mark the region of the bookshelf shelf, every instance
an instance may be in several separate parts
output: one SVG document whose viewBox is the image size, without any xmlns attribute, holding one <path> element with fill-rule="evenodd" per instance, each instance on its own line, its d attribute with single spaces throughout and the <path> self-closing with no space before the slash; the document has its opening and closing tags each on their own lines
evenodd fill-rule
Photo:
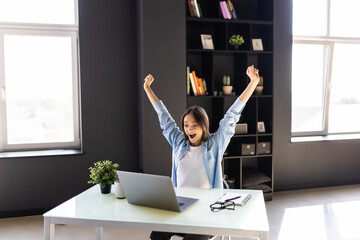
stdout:
<svg viewBox="0 0 360 240">
<path fill-rule="evenodd" d="M 252 24 L 269 25 L 273 25 L 273 21 L 252 20 L 247 20 L 229 19 L 211 18 L 204 18 L 192 17 L 188 17 L 185 19 L 189 22 L 205 22 L 209 23 L 214 22 L 227 23 L 246 24 Z"/>
<path fill-rule="evenodd" d="M 187 97 L 187 106 L 199 105 L 205 109 L 209 116 L 211 133 L 218 129 L 218 124 L 227 110 L 246 87 L 249 81 L 246 72 L 247 66 L 253 65 L 260 70 L 260 74 L 264 79 L 264 88 L 261 96 L 253 94 L 242 113 L 239 123 L 246 123 L 248 127 L 248 133 L 233 136 L 223 157 L 223 173 L 229 177 L 235 179 L 235 188 L 246 188 L 243 184 L 246 177 L 244 169 L 252 168 L 256 169 L 262 174 L 267 176 L 272 181 L 264 183 L 271 189 L 264 191 L 265 200 L 271 200 L 273 191 L 273 162 L 272 149 L 273 135 L 272 131 L 273 117 L 273 75 L 274 25 L 274 0 L 244 0 L 232 1 L 238 19 L 224 19 L 218 1 L 202 0 L 197 0 L 203 14 L 202 18 L 190 16 L 188 1 L 195 0 L 186 0 L 186 64 L 190 71 L 195 71 L 197 77 L 201 78 L 205 81 L 207 88 L 207 96 L 195 96 L 191 89 Z M 235 96 L 227 96 L 222 93 L 222 75 L 229 75 Z M 232 35 L 242 35 L 245 42 L 237 50 L 227 42 Z M 214 49 L 203 49 L 200 34 L 211 35 Z M 258 39 L 262 39 L 263 51 L 254 51 L 252 44 L 252 39 Z M 253 155 L 242 154 L 242 145 L 251 145 L 254 151 Z M 266 132 L 258 132 L 258 122 L 264 122 Z M 266 145 L 266 150 L 270 149 L 270 153 L 261 148 Z"/>
</svg>

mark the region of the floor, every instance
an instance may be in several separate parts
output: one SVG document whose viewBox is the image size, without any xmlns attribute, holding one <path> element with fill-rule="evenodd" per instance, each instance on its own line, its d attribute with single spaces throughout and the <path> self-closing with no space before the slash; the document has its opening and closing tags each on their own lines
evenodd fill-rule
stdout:
<svg viewBox="0 0 360 240">
<path fill-rule="evenodd" d="M 358 220 L 360 215 L 360 185 L 351 185 L 345 186 L 280 192 L 274 193 L 273 200 L 266 203 L 270 228 L 269 236 L 269 240 L 295 240 L 300 239 L 313 240 L 360 240 L 360 221 Z M 0 219 L 0 240 L 38 240 L 43 238 L 43 220 L 42 216 L 31 216 L 15 218 Z M 88 227 L 77 227 L 65 225 L 67 226 L 56 226 L 56 240 L 85 240 L 95 239 L 95 232 L 94 228 Z M 131 239 L 135 240 L 148 239 L 149 231 L 113 229 L 104 229 L 104 240 L 113 240 Z M 231 238 L 235 240 L 239 238 Z"/>
</svg>

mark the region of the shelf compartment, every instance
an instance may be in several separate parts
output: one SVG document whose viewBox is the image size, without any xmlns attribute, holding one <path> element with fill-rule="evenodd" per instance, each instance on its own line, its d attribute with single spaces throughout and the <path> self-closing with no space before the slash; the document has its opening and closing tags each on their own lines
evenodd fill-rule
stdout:
<svg viewBox="0 0 360 240">
<path fill-rule="evenodd" d="M 230 142 L 225 152 L 224 157 L 230 157 L 235 156 L 239 157 L 246 156 L 251 156 L 251 154 L 245 153 L 243 152 L 242 147 L 244 144 L 249 145 L 251 145 L 253 148 L 254 156 L 256 153 L 256 137 L 244 137 L 240 138 L 236 137 L 235 138 L 233 137 Z"/>
<path fill-rule="evenodd" d="M 212 95 L 213 91 L 213 80 L 212 82 L 213 75 L 212 77 L 213 71 L 212 72 L 213 62 L 213 54 L 210 52 L 190 52 L 192 53 L 188 53 L 186 58 L 187 60 L 187 64 L 190 68 L 190 72 L 195 71 L 197 77 L 204 79 L 205 79 L 207 88 L 207 91 L 208 95 Z M 191 95 L 193 95 L 192 87 L 190 86 L 191 90 L 190 91 Z"/>
<path fill-rule="evenodd" d="M 273 21 L 274 18 L 273 13 L 273 1 L 265 0 L 238 0 L 236 1 L 232 1 L 238 17 L 238 19 L 250 20 L 269 21 Z"/>
<path fill-rule="evenodd" d="M 268 54 L 260 52 L 256 52 L 252 53 L 248 53 L 248 65 L 253 65 L 257 68 L 259 69 L 259 73 L 264 79 L 264 88 L 262 94 L 265 95 L 272 95 L 273 93 L 273 67 L 272 69 L 273 63 L 273 54 Z"/>
<path fill-rule="evenodd" d="M 222 165 L 223 171 L 223 176 L 225 180 L 229 179 L 232 180 L 233 183 L 229 184 L 228 182 L 230 188 L 239 189 L 240 187 L 240 165 L 241 163 L 239 158 L 230 158 L 228 159 L 223 159 Z M 224 176 L 227 175 L 227 177 Z"/>
<path fill-rule="evenodd" d="M 251 39 L 258 38 L 262 39 L 263 50 L 266 51 L 273 51 L 273 25 L 253 24 L 251 26 Z M 251 50 L 253 49 L 251 46 Z"/>
<path fill-rule="evenodd" d="M 239 50 L 250 50 L 250 45 L 251 47 L 250 41 L 251 43 L 250 37 L 251 39 L 250 32 L 250 24 L 242 24 L 229 22 L 228 25 L 227 44 L 227 49 L 232 50 L 234 50 L 234 46 L 230 45 L 228 42 L 232 35 L 238 35 L 243 36 L 244 42 L 243 44 L 239 46 Z"/>
<path fill-rule="evenodd" d="M 258 134 L 272 133 L 273 131 L 273 120 L 272 122 L 273 116 L 273 103 L 272 98 L 258 98 L 258 122 L 264 122 L 265 128 L 265 133 L 258 132 L 260 133 Z"/>
<path fill-rule="evenodd" d="M 271 157 L 259 157 L 255 158 L 242 158 L 242 165 L 241 188 L 246 188 L 250 189 L 263 188 L 264 192 L 272 192 L 273 187 L 272 184 L 272 161 Z M 262 186 L 263 183 L 267 186 Z"/>
<path fill-rule="evenodd" d="M 186 35 L 187 43 L 187 49 L 203 49 L 201 41 L 201 34 L 209 34 L 212 36 L 213 46 L 214 44 L 214 49 L 221 50 L 225 50 L 226 48 L 226 30 L 227 28 L 226 23 L 218 22 L 188 21 L 187 24 L 187 37 Z"/>
</svg>

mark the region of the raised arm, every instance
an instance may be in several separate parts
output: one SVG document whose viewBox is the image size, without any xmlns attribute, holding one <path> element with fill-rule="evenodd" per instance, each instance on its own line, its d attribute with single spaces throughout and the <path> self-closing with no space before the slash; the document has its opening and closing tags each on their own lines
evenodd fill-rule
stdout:
<svg viewBox="0 0 360 240">
<path fill-rule="evenodd" d="M 249 99 L 254 91 L 259 82 L 260 78 L 259 75 L 259 71 L 260 70 L 256 69 L 253 65 L 248 67 L 246 73 L 249 77 L 251 81 L 250 82 L 247 87 L 239 97 L 240 100 L 244 103 L 246 103 Z"/>
<path fill-rule="evenodd" d="M 159 101 L 159 100 L 156 96 L 154 92 L 152 91 L 151 87 L 150 87 L 152 83 L 154 80 L 153 76 L 150 73 L 144 80 L 144 89 L 151 103 L 153 104 Z"/>
</svg>

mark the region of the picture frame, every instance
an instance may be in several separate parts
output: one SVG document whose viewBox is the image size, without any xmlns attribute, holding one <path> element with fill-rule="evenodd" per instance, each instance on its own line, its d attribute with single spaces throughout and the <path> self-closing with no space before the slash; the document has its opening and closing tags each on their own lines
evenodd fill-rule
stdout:
<svg viewBox="0 0 360 240">
<path fill-rule="evenodd" d="M 265 126 L 264 122 L 258 122 L 257 124 L 257 128 L 259 133 L 265 133 L 266 132 L 265 127 Z"/>
<path fill-rule="evenodd" d="M 252 46 L 254 51 L 263 51 L 263 48 L 262 39 L 252 39 Z"/>
<path fill-rule="evenodd" d="M 213 50 L 214 48 L 212 37 L 212 35 L 208 34 L 201 34 L 200 37 L 201 35 L 201 40 L 203 49 L 206 49 Z"/>
</svg>

